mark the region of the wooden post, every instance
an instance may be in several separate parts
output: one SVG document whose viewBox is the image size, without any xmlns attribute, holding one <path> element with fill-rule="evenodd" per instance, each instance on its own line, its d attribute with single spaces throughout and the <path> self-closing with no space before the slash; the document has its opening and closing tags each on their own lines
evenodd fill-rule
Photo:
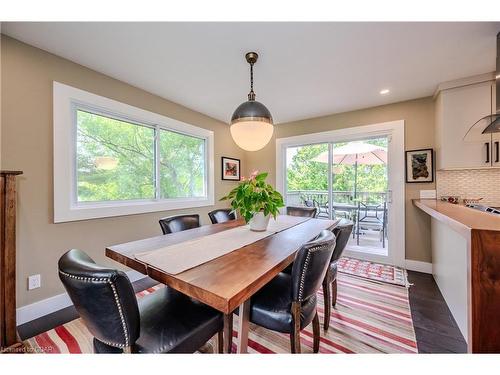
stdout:
<svg viewBox="0 0 500 375">
<path fill-rule="evenodd" d="M 0 171 L 0 351 L 4 350 L 18 342 L 16 323 L 16 239 L 15 235 L 16 215 L 16 176 L 23 173 L 19 171 Z"/>
</svg>

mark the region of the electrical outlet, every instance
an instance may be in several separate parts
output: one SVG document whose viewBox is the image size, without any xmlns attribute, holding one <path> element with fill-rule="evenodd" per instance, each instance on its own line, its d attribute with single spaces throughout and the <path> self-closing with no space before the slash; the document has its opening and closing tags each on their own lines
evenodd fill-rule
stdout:
<svg viewBox="0 0 500 375">
<path fill-rule="evenodd" d="M 37 275 L 32 275 L 28 277 L 28 290 L 36 289 L 41 287 L 41 275 L 39 274 L 35 274 Z"/>
</svg>

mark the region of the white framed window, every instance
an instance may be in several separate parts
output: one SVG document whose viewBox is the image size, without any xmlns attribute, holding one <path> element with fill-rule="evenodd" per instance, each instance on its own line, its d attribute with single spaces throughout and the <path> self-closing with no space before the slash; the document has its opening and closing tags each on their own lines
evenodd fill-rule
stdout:
<svg viewBox="0 0 500 375">
<path fill-rule="evenodd" d="M 54 223 L 62 222 L 214 205 L 214 169 L 213 132 L 154 113 L 59 83 L 53 82 L 54 146 Z"/>
</svg>

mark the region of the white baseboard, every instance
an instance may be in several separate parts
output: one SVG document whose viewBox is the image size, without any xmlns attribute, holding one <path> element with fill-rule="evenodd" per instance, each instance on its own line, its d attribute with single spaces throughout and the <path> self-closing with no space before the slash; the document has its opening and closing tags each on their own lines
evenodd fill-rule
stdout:
<svg viewBox="0 0 500 375">
<path fill-rule="evenodd" d="M 406 259 L 405 263 L 406 265 L 406 269 L 408 270 L 420 272 L 425 273 L 432 274 L 432 263 L 413 260 Z"/>
<path fill-rule="evenodd" d="M 28 322 L 65 308 L 71 306 L 72 303 L 67 293 L 63 293 L 16 309 L 16 313 L 17 325 L 21 325 Z M 133 270 L 125 272 L 132 283 L 146 277 L 145 275 Z"/>
</svg>

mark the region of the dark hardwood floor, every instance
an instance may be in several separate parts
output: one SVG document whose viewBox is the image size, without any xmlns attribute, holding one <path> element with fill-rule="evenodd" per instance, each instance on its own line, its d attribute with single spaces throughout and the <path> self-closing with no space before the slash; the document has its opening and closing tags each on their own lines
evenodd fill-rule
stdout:
<svg viewBox="0 0 500 375">
<path fill-rule="evenodd" d="M 419 353 L 467 353 L 467 345 L 433 278 L 430 274 L 408 271 L 408 276 L 409 282 L 413 284 L 409 290 L 410 300 L 410 304 Z"/>
<path fill-rule="evenodd" d="M 466 353 L 467 347 L 465 342 L 434 280 L 431 275 L 409 271 L 409 281 L 413 284 L 409 290 L 411 308 L 418 348 L 420 353 Z M 22 325 L 18 327 L 21 339 L 29 338 L 77 318 L 77 312 L 72 306 Z M 137 292 L 157 284 L 153 279 L 145 278 L 134 283 L 134 288 Z"/>
</svg>

